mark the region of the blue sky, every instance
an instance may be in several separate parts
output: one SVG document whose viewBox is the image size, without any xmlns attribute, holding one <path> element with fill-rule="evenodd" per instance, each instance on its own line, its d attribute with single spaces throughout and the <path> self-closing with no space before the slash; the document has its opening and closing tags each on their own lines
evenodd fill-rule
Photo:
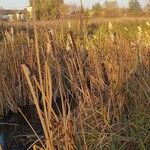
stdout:
<svg viewBox="0 0 150 150">
<path fill-rule="evenodd" d="M 28 4 L 28 0 L 0 0 L 0 7 L 8 8 L 19 9 L 25 8 Z M 93 5 L 94 3 L 98 2 L 102 4 L 103 4 L 105 0 L 83 0 L 84 4 L 84 6 L 88 6 L 89 7 Z M 119 5 L 122 6 L 127 6 L 128 2 L 128 0 L 118 0 Z M 80 0 L 65 0 L 66 3 L 70 3 L 79 4 L 80 2 Z M 142 5 L 145 3 L 143 2 L 147 0 L 139 0 Z"/>
</svg>

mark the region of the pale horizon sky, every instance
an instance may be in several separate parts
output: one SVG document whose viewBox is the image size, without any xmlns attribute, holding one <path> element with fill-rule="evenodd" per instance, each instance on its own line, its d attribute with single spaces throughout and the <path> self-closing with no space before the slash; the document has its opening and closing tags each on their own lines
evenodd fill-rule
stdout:
<svg viewBox="0 0 150 150">
<path fill-rule="evenodd" d="M 0 7 L 11 9 L 21 9 L 25 8 L 28 4 L 28 1 L 30 0 L 0 0 Z M 103 4 L 105 0 L 83 0 L 84 6 L 86 7 L 90 7 L 94 4 L 98 2 L 102 4 Z M 118 2 L 119 6 L 124 7 L 128 6 L 128 0 L 118 0 Z M 64 0 L 66 4 L 67 3 L 71 4 L 75 4 L 79 5 L 80 4 L 80 0 Z M 141 4 L 143 6 L 147 0 L 139 0 L 139 1 Z"/>
</svg>

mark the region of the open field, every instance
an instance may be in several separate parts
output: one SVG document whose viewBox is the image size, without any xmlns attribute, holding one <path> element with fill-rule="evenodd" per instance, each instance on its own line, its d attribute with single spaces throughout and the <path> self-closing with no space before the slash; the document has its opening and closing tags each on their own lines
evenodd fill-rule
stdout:
<svg viewBox="0 0 150 150">
<path fill-rule="evenodd" d="M 20 23 L 16 24 L 4 23 L 0 25 L 1 30 L 0 37 L 0 107 L 0 112 L 3 124 L 0 124 L 0 132 L 5 134 L 6 148 L 12 150 L 13 148 L 24 150 L 28 147 L 39 150 L 46 149 L 46 150 L 59 149 L 72 150 L 74 149 L 81 150 L 150 150 L 150 66 L 150 21 L 146 18 L 131 18 L 117 19 L 98 20 L 70 21 L 58 21 L 50 23 L 45 22 L 29 23 Z"/>
</svg>

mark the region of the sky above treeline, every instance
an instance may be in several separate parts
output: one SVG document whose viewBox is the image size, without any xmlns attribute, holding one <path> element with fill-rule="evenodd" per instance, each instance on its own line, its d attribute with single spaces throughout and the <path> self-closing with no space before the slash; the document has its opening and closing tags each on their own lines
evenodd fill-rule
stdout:
<svg viewBox="0 0 150 150">
<path fill-rule="evenodd" d="M 25 8 L 28 4 L 28 1 L 30 0 L 0 0 L 0 7 L 7 8 L 17 9 L 21 9 Z M 90 7 L 94 4 L 98 2 L 102 4 L 103 4 L 105 0 L 83 0 L 84 6 L 86 7 Z M 119 6 L 123 7 L 127 7 L 128 5 L 128 0 L 118 0 L 118 2 Z M 63 0 L 66 2 L 64 3 L 75 4 L 79 5 L 80 4 L 80 0 Z M 141 4 L 143 6 L 147 0 L 139 0 L 139 1 Z"/>
</svg>

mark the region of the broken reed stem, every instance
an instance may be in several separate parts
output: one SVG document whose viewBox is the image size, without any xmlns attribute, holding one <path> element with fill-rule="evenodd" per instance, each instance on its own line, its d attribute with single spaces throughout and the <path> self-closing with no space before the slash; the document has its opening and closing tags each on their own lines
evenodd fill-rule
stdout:
<svg viewBox="0 0 150 150">
<path fill-rule="evenodd" d="M 48 116 L 47 112 L 48 113 L 46 104 L 45 99 L 44 89 L 43 85 L 42 74 L 41 67 L 40 56 L 39 47 L 38 40 L 37 27 L 35 23 L 36 19 L 35 8 L 35 0 L 33 0 L 33 10 L 34 14 L 33 12 L 34 17 L 33 15 L 34 19 L 34 34 L 35 40 L 36 56 L 38 69 L 39 79 L 40 85 L 42 92 L 41 91 L 42 97 L 42 101 L 44 109 L 45 119 L 45 125 L 43 121 L 44 121 L 43 118 L 41 118 L 42 116 L 39 117 L 43 120 L 42 121 L 42 124 L 45 131 L 44 134 L 45 132 L 46 143 L 46 147 L 49 149 L 53 147 L 52 145 L 53 145 L 51 141 L 53 139 L 51 139 L 52 137 L 50 131 L 51 133 L 49 126 L 49 120 Z M 41 109 L 38 106 L 37 107 L 37 109 Z M 40 115 L 42 114 L 40 113 L 39 113 Z M 39 104 L 35 104 L 37 105 Z"/>
<path fill-rule="evenodd" d="M 50 103 L 50 105 L 47 104 L 47 108 L 49 106 L 50 106 L 50 107 L 49 108 L 48 111 L 49 111 L 53 114 L 56 121 L 58 122 L 59 120 L 54 111 L 52 107 L 51 106 L 51 105 Z M 36 78 L 34 76 L 33 79 L 36 85 L 40 91 L 41 92 L 42 91 L 40 86 Z M 53 101 L 51 99 L 50 101 L 46 95 L 45 97 L 45 101 L 48 103 L 49 101 L 49 103 Z M 50 110 L 50 108 L 51 107 L 52 108 Z"/>
<path fill-rule="evenodd" d="M 28 74 L 27 71 L 27 67 L 24 65 L 22 65 L 22 68 L 27 81 L 32 95 L 34 103 L 36 107 L 37 112 L 42 125 L 46 141 L 46 147 L 49 148 L 53 146 L 51 145 L 49 140 L 50 140 L 49 134 L 47 127 L 47 123 L 46 125 L 45 120 L 42 114 L 39 104 L 38 99 L 37 99 L 35 91 L 30 79 Z"/>
</svg>

